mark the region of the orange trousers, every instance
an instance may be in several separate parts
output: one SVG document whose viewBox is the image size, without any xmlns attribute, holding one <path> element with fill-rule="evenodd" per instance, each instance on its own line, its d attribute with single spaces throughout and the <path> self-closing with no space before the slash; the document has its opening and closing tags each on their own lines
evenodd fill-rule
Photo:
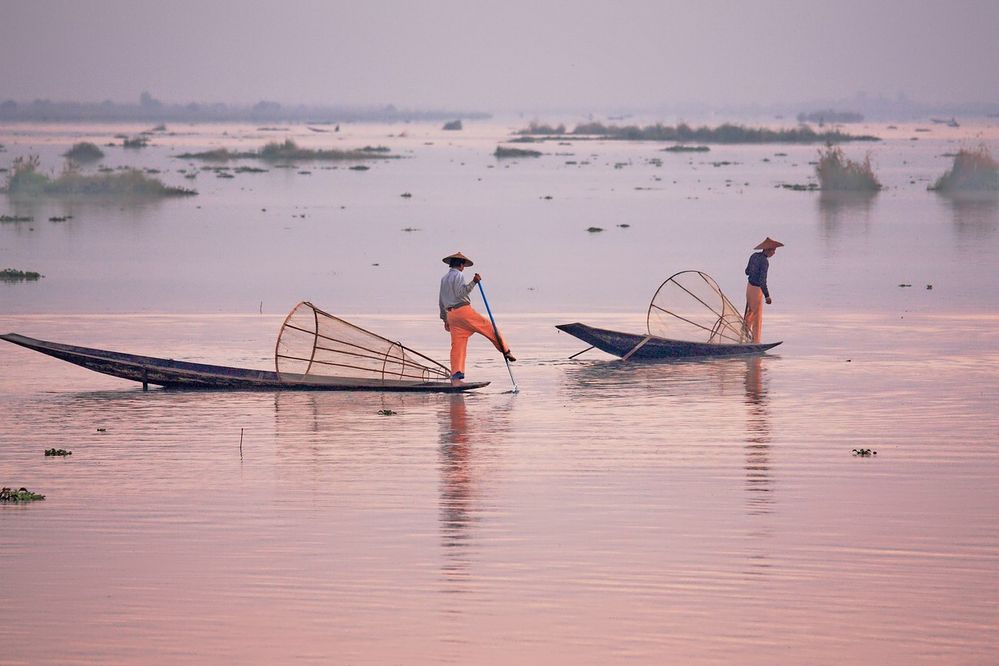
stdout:
<svg viewBox="0 0 999 666">
<path fill-rule="evenodd" d="M 746 296 L 746 309 L 744 318 L 747 330 L 754 343 L 760 343 L 762 337 L 763 315 L 764 296 L 761 288 L 747 283 Z"/>
<path fill-rule="evenodd" d="M 451 338 L 450 362 L 452 375 L 459 372 L 464 374 L 468 339 L 475 333 L 479 333 L 488 339 L 502 354 L 506 349 L 505 344 L 501 337 L 497 339 L 491 322 L 476 311 L 469 305 L 449 311 L 447 315 Z"/>
</svg>

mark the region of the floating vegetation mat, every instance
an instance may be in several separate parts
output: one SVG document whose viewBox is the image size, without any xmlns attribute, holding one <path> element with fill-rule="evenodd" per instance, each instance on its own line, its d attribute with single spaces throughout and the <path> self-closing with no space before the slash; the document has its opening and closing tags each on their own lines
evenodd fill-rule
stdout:
<svg viewBox="0 0 999 666">
<path fill-rule="evenodd" d="M 13 197 L 57 196 L 62 197 L 127 197 L 152 198 L 197 195 L 196 190 L 167 186 L 156 178 L 150 177 L 136 169 L 126 169 L 114 173 L 102 170 L 98 175 L 84 175 L 71 166 L 55 179 L 38 171 L 40 161 L 37 155 L 26 158 L 16 158 L 13 164 L 13 170 L 7 177 L 6 192 Z"/>
<path fill-rule="evenodd" d="M 673 126 L 664 125 L 660 123 L 643 127 L 610 125 L 594 122 L 580 124 L 567 134 L 563 126 L 554 127 L 534 124 L 515 133 L 522 136 L 541 136 L 546 138 L 589 137 L 604 139 L 639 141 L 671 141 L 681 143 L 757 144 L 762 143 L 839 143 L 851 141 L 880 141 L 879 137 L 868 135 L 852 135 L 835 130 L 831 131 L 817 132 L 805 124 L 796 128 L 775 130 L 764 128 L 755 128 L 727 123 L 713 128 L 705 126 L 695 128 L 683 123 Z"/>
<path fill-rule="evenodd" d="M 23 487 L 16 490 L 6 487 L 0 488 L 0 503 L 19 503 L 44 500 L 46 496 L 35 493 Z"/>
<path fill-rule="evenodd" d="M 283 142 L 272 142 L 255 151 L 235 151 L 223 148 L 200 152 L 179 154 L 177 158 L 221 162 L 245 159 L 258 159 L 268 161 L 312 160 L 331 161 L 383 159 L 399 159 L 397 155 L 389 155 L 390 149 L 383 146 L 366 146 L 360 149 L 349 150 L 329 149 L 313 149 L 300 147 L 290 139 Z"/>
<path fill-rule="evenodd" d="M 539 157 L 543 154 L 540 151 L 516 148 L 497 146 L 497 147 L 493 154 L 497 158 L 528 158 Z"/>
<path fill-rule="evenodd" d="M 44 450 L 44 455 L 47 457 L 57 456 L 62 457 L 72 455 L 72 451 L 61 449 L 52 448 Z"/>
<path fill-rule="evenodd" d="M 831 191 L 874 192 L 878 191 L 883 187 L 874 174 L 868 154 L 862 162 L 850 160 L 844 154 L 841 148 L 834 146 L 828 146 L 825 151 L 819 150 L 819 159 L 815 169 L 822 190 Z"/>
<path fill-rule="evenodd" d="M 952 168 L 943 175 L 929 189 L 944 193 L 973 192 L 995 193 L 999 191 L 999 161 L 993 158 L 987 147 L 983 144 L 976 149 L 963 149 L 954 155 Z"/>
<path fill-rule="evenodd" d="M 78 162 L 90 162 L 98 160 L 104 157 L 103 151 L 95 144 L 88 142 L 80 142 L 73 145 L 63 156 Z"/>
<path fill-rule="evenodd" d="M 0 270 L 0 282 L 13 282 L 36 281 L 43 277 L 43 275 L 37 272 L 31 271 L 23 271 L 10 268 Z"/>
</svg>

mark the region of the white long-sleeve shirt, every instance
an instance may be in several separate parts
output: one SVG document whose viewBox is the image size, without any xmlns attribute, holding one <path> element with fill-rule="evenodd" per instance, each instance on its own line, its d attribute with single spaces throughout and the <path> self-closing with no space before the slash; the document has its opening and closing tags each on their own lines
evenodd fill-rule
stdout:
<svg viewBox="0 0 999 666">
<path fill-rule="evenodd" d="M 447 309 L 462 304 L 470 304 L 469 295 L 475 286 L 474 282 L 465 283 L 462 272 L 455 268 L 451 268 L 441 279 L 439 299 L 440 316 L 443 321 L 447 322 Z"/>
</svg>

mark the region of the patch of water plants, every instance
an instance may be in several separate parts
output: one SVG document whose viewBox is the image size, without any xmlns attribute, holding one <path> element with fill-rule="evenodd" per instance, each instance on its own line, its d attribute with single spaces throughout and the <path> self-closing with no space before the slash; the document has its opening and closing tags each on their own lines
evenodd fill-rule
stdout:
<svg viewBox="0 0 999 666">
<path fill-rule="evenodd" d="M 659 123 L 642 127 L 634 125 L 627 126 L 607 125 L 596 122 L 578 124 L 570 133 L 555 131 L 564 127 L 553 128 L 547 125 L 533 125 L 516 133 L 522 136 L 543 136 L 547 138 L 592 137 L 603 139 L 641 141 L 670 141 L 680 143 L 758 144 L 763 143 L 839 143 L 851 141 L 880 141 L 879 137 L 868 135 L 854 135 L 835 130 L 818 132 L 807 125 L 784 129 L 756 128 L 727 123 L 714 127 L 703 126 L 695 128 L 683 123 L 672 126 Z"/>
<path fill-rule="evenodd" d="M 390 149 L 382 146 L 366 146 L 360 149 L 345 150 L 333 149 L 315 149 L 300 147 L 293 141 L 289 139 L 282 142 L 270 142 L 258 150 L 246 151 L 239 151 L 220 148 L 207 151 L 179 154 L 177 158 L 221 162 L 245 159 L 258 159 L 268 161 L 316 160 L 325 161 L 382 159 L 399 159 L 398 155 L 389 155 Z"/>
<path fill-rule="evenodd" d="M 51 456 L 62 457 L 72 455 L 72 451 L 61 449 L 52 448 L 44 450 L 44 455 L 47 457 L 53 457 Z"/>
<path fill-rule="evenodd" d="M 874 192 L 881 190 L 882 186 L 875 175 L 872 168 L 869 154 L 860 162 L 848 159 L 840 147 L 830 145 L 823 151 L 819 150 L 819 159 L 815 168 L 821 189 L 825 191 Z"/>
<path fill-rule="evenodd" d="M 39 171 L 40 161 L 37 155 L 25 158 L 21 157 L 14 160 L 12 172 L 7 176 L 5 191 L 9 196 L 20 197 L 54 196 L 61 197 L 129 197 L 152 198 L 196 195 L 197 191 L 184 188 L 168 186 L 158 179 L 147 175 L 136 169 L 126 169 L 116 172 L 103 171 L 95 175 L 85 175 L 70 161 L 59 176 L 53 177 Z"/>
<path fill-rule="evenodd" d="M 0 282 L 13 282 L 36 281 L 43 277 L 43 275 L 37 272 L 31 271 L 25 271 L 9 268 L 0 270 Z"/>
<path fill-rule="evenodd" d="M 877 455 L 877 451 L 873 450 L 869 448 L 856 448 L 852 450 L 852 455 L 859 457 L 869 457 Z"/>
<path fill-rule="evenodd" d="M 973 192 L 984 193 L 999 193 L 999 162 L 991 154 L 986 145 L 982 144 L 976 149 L 963 149 L 954 155 L 952 167 L 927 189 L 946 194 L 951 193 Z"/>
<path fill-rule="evenodd" d="M 539 157 L 543 154 L 540 151 L 516 148 L 511 148 L 498 145 L 493 154 L 496 158 L 530 158 Z"/>
<path fill-rule="evenodd" d="M 95 144 L 88 142 L 80 142 L 73 145 L 67 152 L 63 153 L 63 157 L 82 163 L 95 161 L 104 157 L 104 152 Z"/>
<path fill-rule="evenodd" d="M 30 491 L 24 487 L 15 490 L 8 487 L 0 488 L 0 503 L 21 503 L 35 501 L 44 500 L 46 496 Z"/>
</svg>

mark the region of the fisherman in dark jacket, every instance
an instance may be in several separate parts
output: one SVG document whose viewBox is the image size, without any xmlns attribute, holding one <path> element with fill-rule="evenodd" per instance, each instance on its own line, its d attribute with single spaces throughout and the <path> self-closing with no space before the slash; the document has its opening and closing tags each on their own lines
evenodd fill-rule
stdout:
<svg viewBox="0 0 999 666">
<path fill-rule="evenodd" d="M 762 337 L 763 307 L 764 299 L 767 305 L 772 303 L 767 284 L 767 276 L 769 265 L 769 258 L 775 254 L 777 248 L 784 245 L 768 237 L 754 248 L 761 251 L 751 255 L 745 272 L 748 277 L 748 281 L 746 293 L 746 308 L 744 318 L 748 334 L 754 343 L 760 343 Z"/>
</svg>

